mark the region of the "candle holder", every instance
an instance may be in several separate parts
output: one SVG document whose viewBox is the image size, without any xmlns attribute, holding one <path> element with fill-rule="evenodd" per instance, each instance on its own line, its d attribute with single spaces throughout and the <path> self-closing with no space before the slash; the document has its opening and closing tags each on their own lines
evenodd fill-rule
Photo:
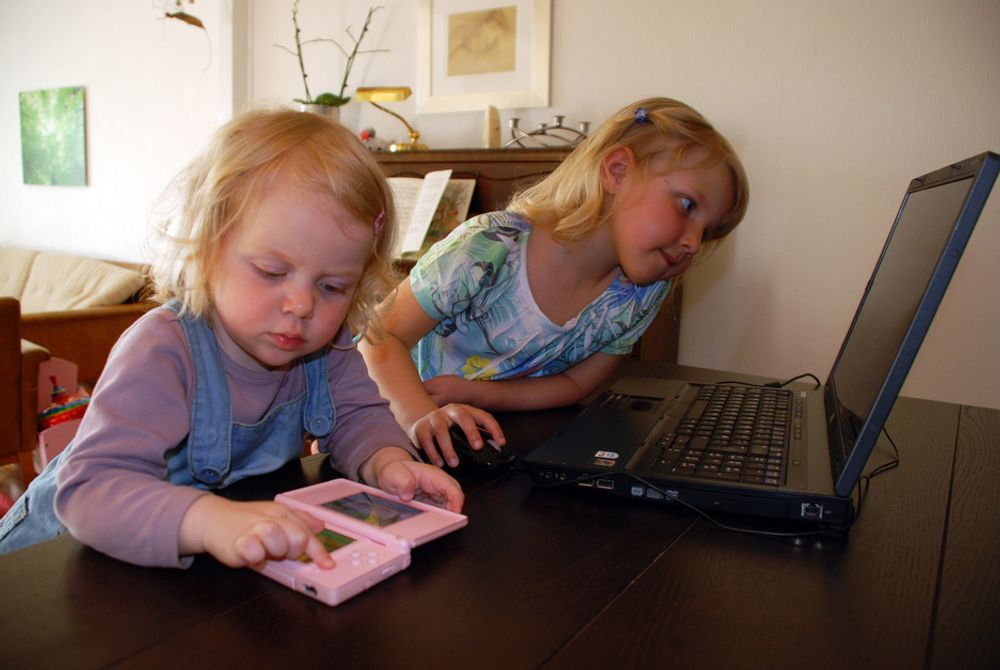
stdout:
<svg viewBox="0 0 1000 670">
<path fill-rule="evenodd" d="M 588 137 L 590 121 L 581 121 L 576 129 L 563 125 L 565 115 L 553 115 L 551 124 L 540 122 L 537 129 L 530 131 L 525 131 L 519 127 L 520 118 L 512 117 L 508 120 L 511 138 L 504 144 L 505 148 L 518 146 L 523 148 L 542 147 L 573 147 Z"/>
</svg>

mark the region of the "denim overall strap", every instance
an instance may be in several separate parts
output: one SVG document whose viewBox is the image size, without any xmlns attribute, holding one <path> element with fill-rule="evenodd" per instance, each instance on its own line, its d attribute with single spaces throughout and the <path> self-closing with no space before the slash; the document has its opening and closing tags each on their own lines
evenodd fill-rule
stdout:
<svg viewBox="0 0 1000 670">
<path fill-rule="evenodd" d="M 48 539 L 50 539 L 67 531 L 55 514 L 54 501 L 56 490 L 56 476 L 60 465 L 72 448 L 72 441 L 68 447 L 48 463 L 42 473 L 31 482 L 28 488 L 0 520 L 0 555 Z"/>
<path fill-rule="evenodd" d="M 303 414 L 303 429 L 314 437 L 325 437 L 331 433 L 336 417 L 329 390 L 326 362 L 326 349 L 322 349 L 305 359 L 305 374 L 307 391 L 305 408 Z"/>
<path fill-rule="evenodd" d="M 190 474 L 194 479 L 210 488 L 215 487 L 225 480 L 229 472 L 231 461 L 231 407 L 228 387 L 217 340 L 206 319 L 196 318 L 188 314 L 179 314 L 179 320 L 185 334 L 195 370 L 194 395 L 191 406 L 191 429 L 187 439 L 187 455 Z M 167 306 L 179 313 L 180 305 L 173 301 Z"/>
</svg>

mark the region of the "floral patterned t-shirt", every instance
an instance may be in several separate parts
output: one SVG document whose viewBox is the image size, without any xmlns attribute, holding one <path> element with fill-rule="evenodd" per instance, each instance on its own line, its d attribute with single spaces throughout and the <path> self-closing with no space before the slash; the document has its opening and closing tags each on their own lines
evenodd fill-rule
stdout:
<svg viewBox="0 0 1000 670">
<path fill-rule="evenodd" d="M 662 281 L 644 286 L 634 285 L 621 273 L 602 294 L 563 326 L 553 323 L 537 308 L 528 283 L 525 265 L 527 242 L 532 230 L 530 222 L 510 212 L 494 212 L 469 219 L 424 254 L 410 273 L 412 291 L 426 313 L 439 323 L 418 342 L 411 355 L 422 380 L 444 375 L 458 375 L 470 380 L 506 379 L 557 374 L 598 352 L 616 355 L 626 355 L 653 319 L 669 291 L 670 282 Z"/>
</svg>

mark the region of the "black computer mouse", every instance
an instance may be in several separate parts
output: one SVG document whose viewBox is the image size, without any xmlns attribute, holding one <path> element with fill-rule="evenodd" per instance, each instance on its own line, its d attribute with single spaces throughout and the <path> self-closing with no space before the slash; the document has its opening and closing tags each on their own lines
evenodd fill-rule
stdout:
<svg viewBox="0 0 1000 670">
<path fill-rule="evenodd" d="M 467 464 L 479 469 L 489 471 L 496 471 L 510 466 L 517 459 L 511 451 L 497 444 L 488 432 L 480 429 L 480 434 L 484 444 L 480 450 L 474 450 L 469 443 L 464 433 L 460 427 L 453 425 L 450 429 L 452 444 L 460 460 L 460 464 Z"/>
</svg>

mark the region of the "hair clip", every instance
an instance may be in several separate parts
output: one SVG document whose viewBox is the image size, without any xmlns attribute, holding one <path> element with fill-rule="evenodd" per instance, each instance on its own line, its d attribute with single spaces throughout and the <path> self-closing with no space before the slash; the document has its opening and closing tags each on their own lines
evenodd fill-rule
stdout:
<svg viewBox="0 0 1000 670">
<path fill-rule="evenodd" d="M 378 237 L 382 229 L 384 221 L 385 213 L 384 208 L 375 218 L 373 224 L 375 237 Z"/>
<path fill-rule="evenodd" d="M 640 124 L 649 123 L 650 121 L 646 110 L 642 107 L 638 107 L 635 114 L 635 123 Z"/>
</svg>

